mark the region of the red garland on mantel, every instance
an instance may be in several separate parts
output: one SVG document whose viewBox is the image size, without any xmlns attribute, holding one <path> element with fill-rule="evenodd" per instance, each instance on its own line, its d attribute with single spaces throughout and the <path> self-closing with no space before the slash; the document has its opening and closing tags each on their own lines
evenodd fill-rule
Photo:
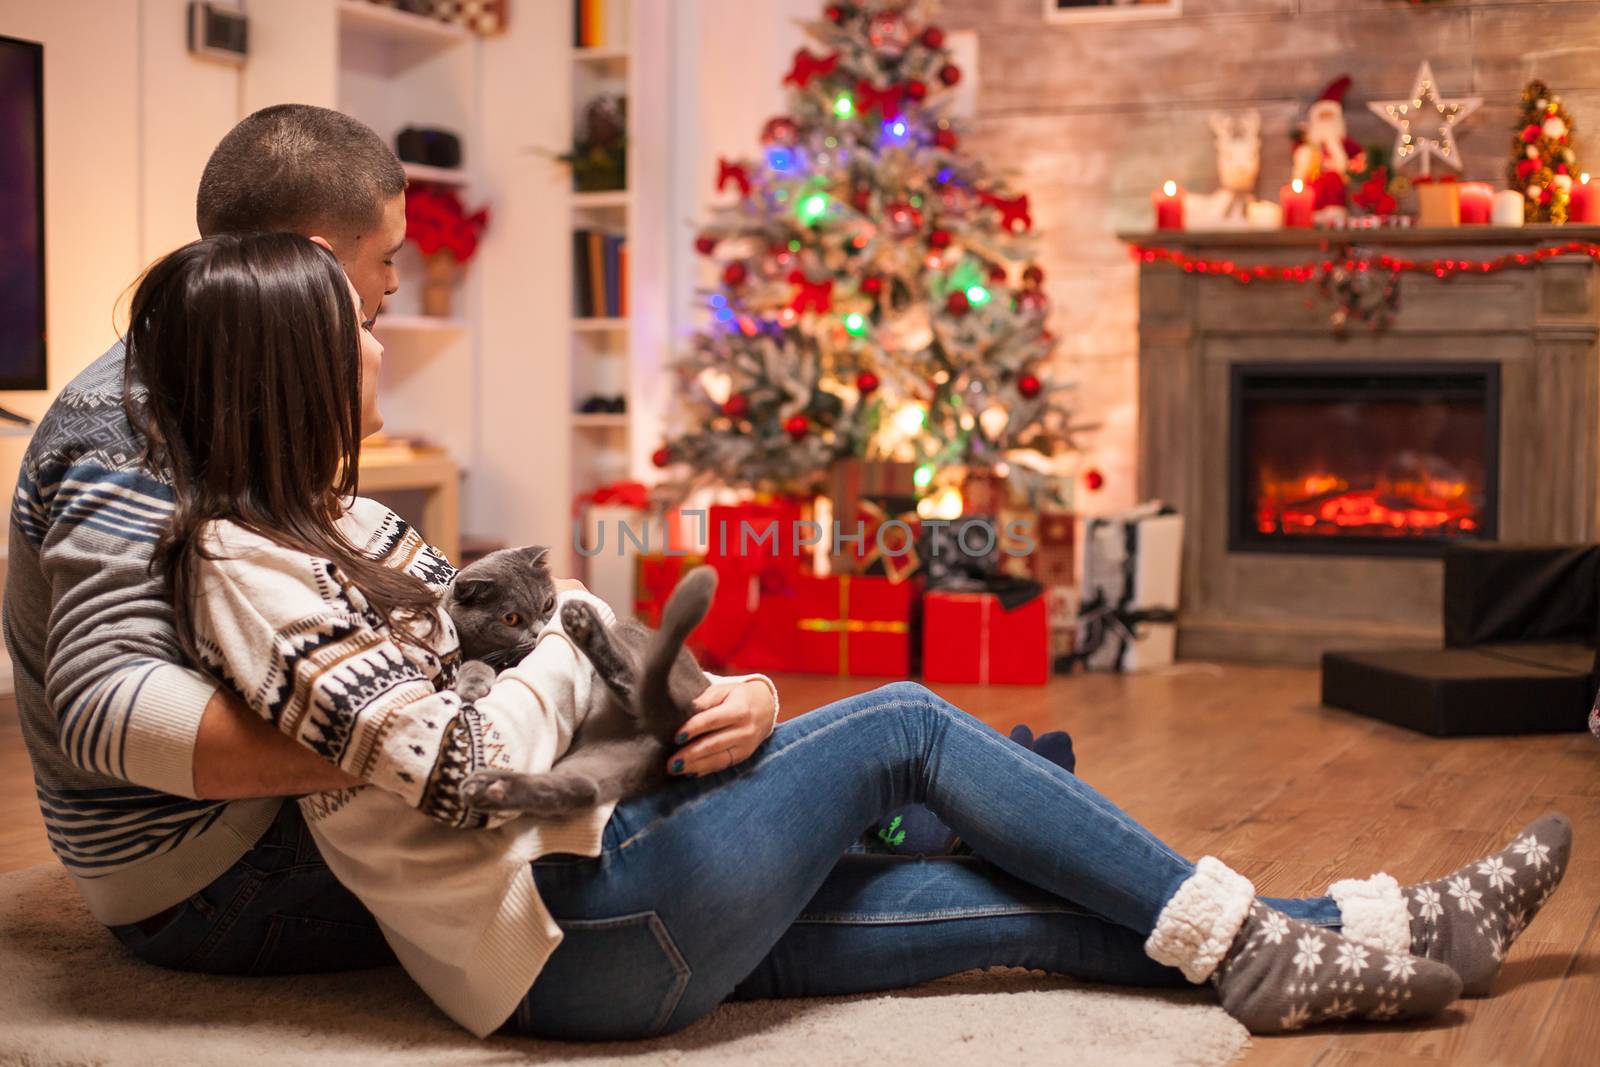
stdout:
<svg viewBox="0 0 1600 1067">
<path fill-rule="evenodd" d="M 1411 260 L 1383 253 L 1369 258 L 1345 257 L 1342 261 L 1326 258 L 1305 264 L 1284 266 L 1242 265 L 1233 260 L 1195 257 L 1171 248 L 1130 245 L 1132 257 L 1144 263 L 1170 262 L 1187 272 L 1224 276 L 1244 284 L 1261 279 L 1307 283 L 1341 265 L 1345 271 L 1367 271 L 1373 267 L 1398 273 L 1428 273 L 1442 279 L 1460 274 L 1486 274 L 1508 269 L 1531 266 L 1562 255 L 1583 254 L 1600 261 L 1600 244 L 1572 241 L 1563 244 L 1544 247 L 1530 253 L 1509 253 L 1489 260 L 1451 259 Z"/>
</svg>

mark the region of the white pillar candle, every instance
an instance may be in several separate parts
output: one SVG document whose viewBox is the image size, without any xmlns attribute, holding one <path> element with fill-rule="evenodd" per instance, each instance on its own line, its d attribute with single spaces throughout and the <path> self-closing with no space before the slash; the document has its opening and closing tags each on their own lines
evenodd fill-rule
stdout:
<svg viewBox="0 0 1600 1067">
<path fill-rule="evenodd" d="M 1491 219 L 1493 225 L 1521 227 L 1524 223 L 1524 193 L 1517 190 L 1503 190 L 1496 193 L 1493 199 Z"/>
<path fill-rule="evenodd" d="M 1282 228 L 1283 212 L 1281 205 L 1271 201 L 1252 201 L 1246 207 L 1246 218 L 1248 227 L 1253 230 L 1276 230 Z"/>
</svg>

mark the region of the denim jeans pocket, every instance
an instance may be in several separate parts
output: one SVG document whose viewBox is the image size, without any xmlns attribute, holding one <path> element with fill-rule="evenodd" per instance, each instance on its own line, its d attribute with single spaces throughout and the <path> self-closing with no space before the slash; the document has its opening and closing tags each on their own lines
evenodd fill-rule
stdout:
<svg viewBox="0 0 1600 1067">
<path fill-rule="evenodd" d="M 269 920 L 267 930 L 248 972 L 252 975 L 286 975 L 358 970 L 394 964 L 396 960 L 375 921 L 362 924 L 305 916 L 274 914 Z"/>
<path fill-rule="evenodd" d="M 556 919 L 565 936 L 547 963 L 515 1015 L 516 1029 L 525 1035 L 558 1040 L 632 1040 L 661 1034 L 680 1002 L 691 979 L 691 969 L 655 910 L 603 919 Z"/>
</svg>

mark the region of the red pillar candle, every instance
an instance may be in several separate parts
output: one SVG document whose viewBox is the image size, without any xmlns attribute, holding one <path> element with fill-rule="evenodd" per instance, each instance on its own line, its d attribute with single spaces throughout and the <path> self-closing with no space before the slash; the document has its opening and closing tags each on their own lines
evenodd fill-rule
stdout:
<svg viewBox="0 0 1600 1067">
<path fill-rule="evenodd" d="M 1161 189 L 1152 194 L 1152 200 L 1155 210 L 1157 230 L 1184 230 L 1184 193 L 1173 180 L 1165 182 Z"/>
<path fill-rule="evenodd" d="M 1600 191 L 1590 184 L 1590 175 L 1584 172 L 1577 183 L 1572 184 L 1569 191 L 1568 216 L 1569 223 L 1592 223 L 1600 221 Z"/>
<path fill-rule="evenodd" d="M 1288 228 L 1308 228 L 1312 226 L 1315 199 L 1313 191 L 1307 187 L 1301 179 L 1294 179 L 1291 183 L 1284 185 L 1280 191 L 1280 200 L 1283 210 L 1283 227 Z"/>
<path fill-rule="evenodd" d="M 1491 221 L 1493 193 L 1491 188 L 1487 183 L 1470 182 L 1461 184 L 1459 189 L 1460 205 L 1460 221 L 1462 225 L 1487 225 Z"/>
</svg>

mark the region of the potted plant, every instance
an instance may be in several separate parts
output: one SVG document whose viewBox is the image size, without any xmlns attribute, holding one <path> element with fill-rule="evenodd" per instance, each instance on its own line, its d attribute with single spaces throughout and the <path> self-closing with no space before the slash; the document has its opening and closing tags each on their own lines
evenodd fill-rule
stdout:
<svg viewBox="0 0 1600 1067">
<path fill-rule="evenodd" d="M 450 315 L 454 287 L 459 269 L 475 255 L 479 240 L 487 225 L 487 207 L 469 215 L 455 190 L 449 187 L 430 183 L 420 183 L 408 187 L 406 197 L 406 237 L 416 243 L 424 258 L 425 270 L 422 297 L 423 313 L 431 316 L 446 317 Z"/>
</svg>

